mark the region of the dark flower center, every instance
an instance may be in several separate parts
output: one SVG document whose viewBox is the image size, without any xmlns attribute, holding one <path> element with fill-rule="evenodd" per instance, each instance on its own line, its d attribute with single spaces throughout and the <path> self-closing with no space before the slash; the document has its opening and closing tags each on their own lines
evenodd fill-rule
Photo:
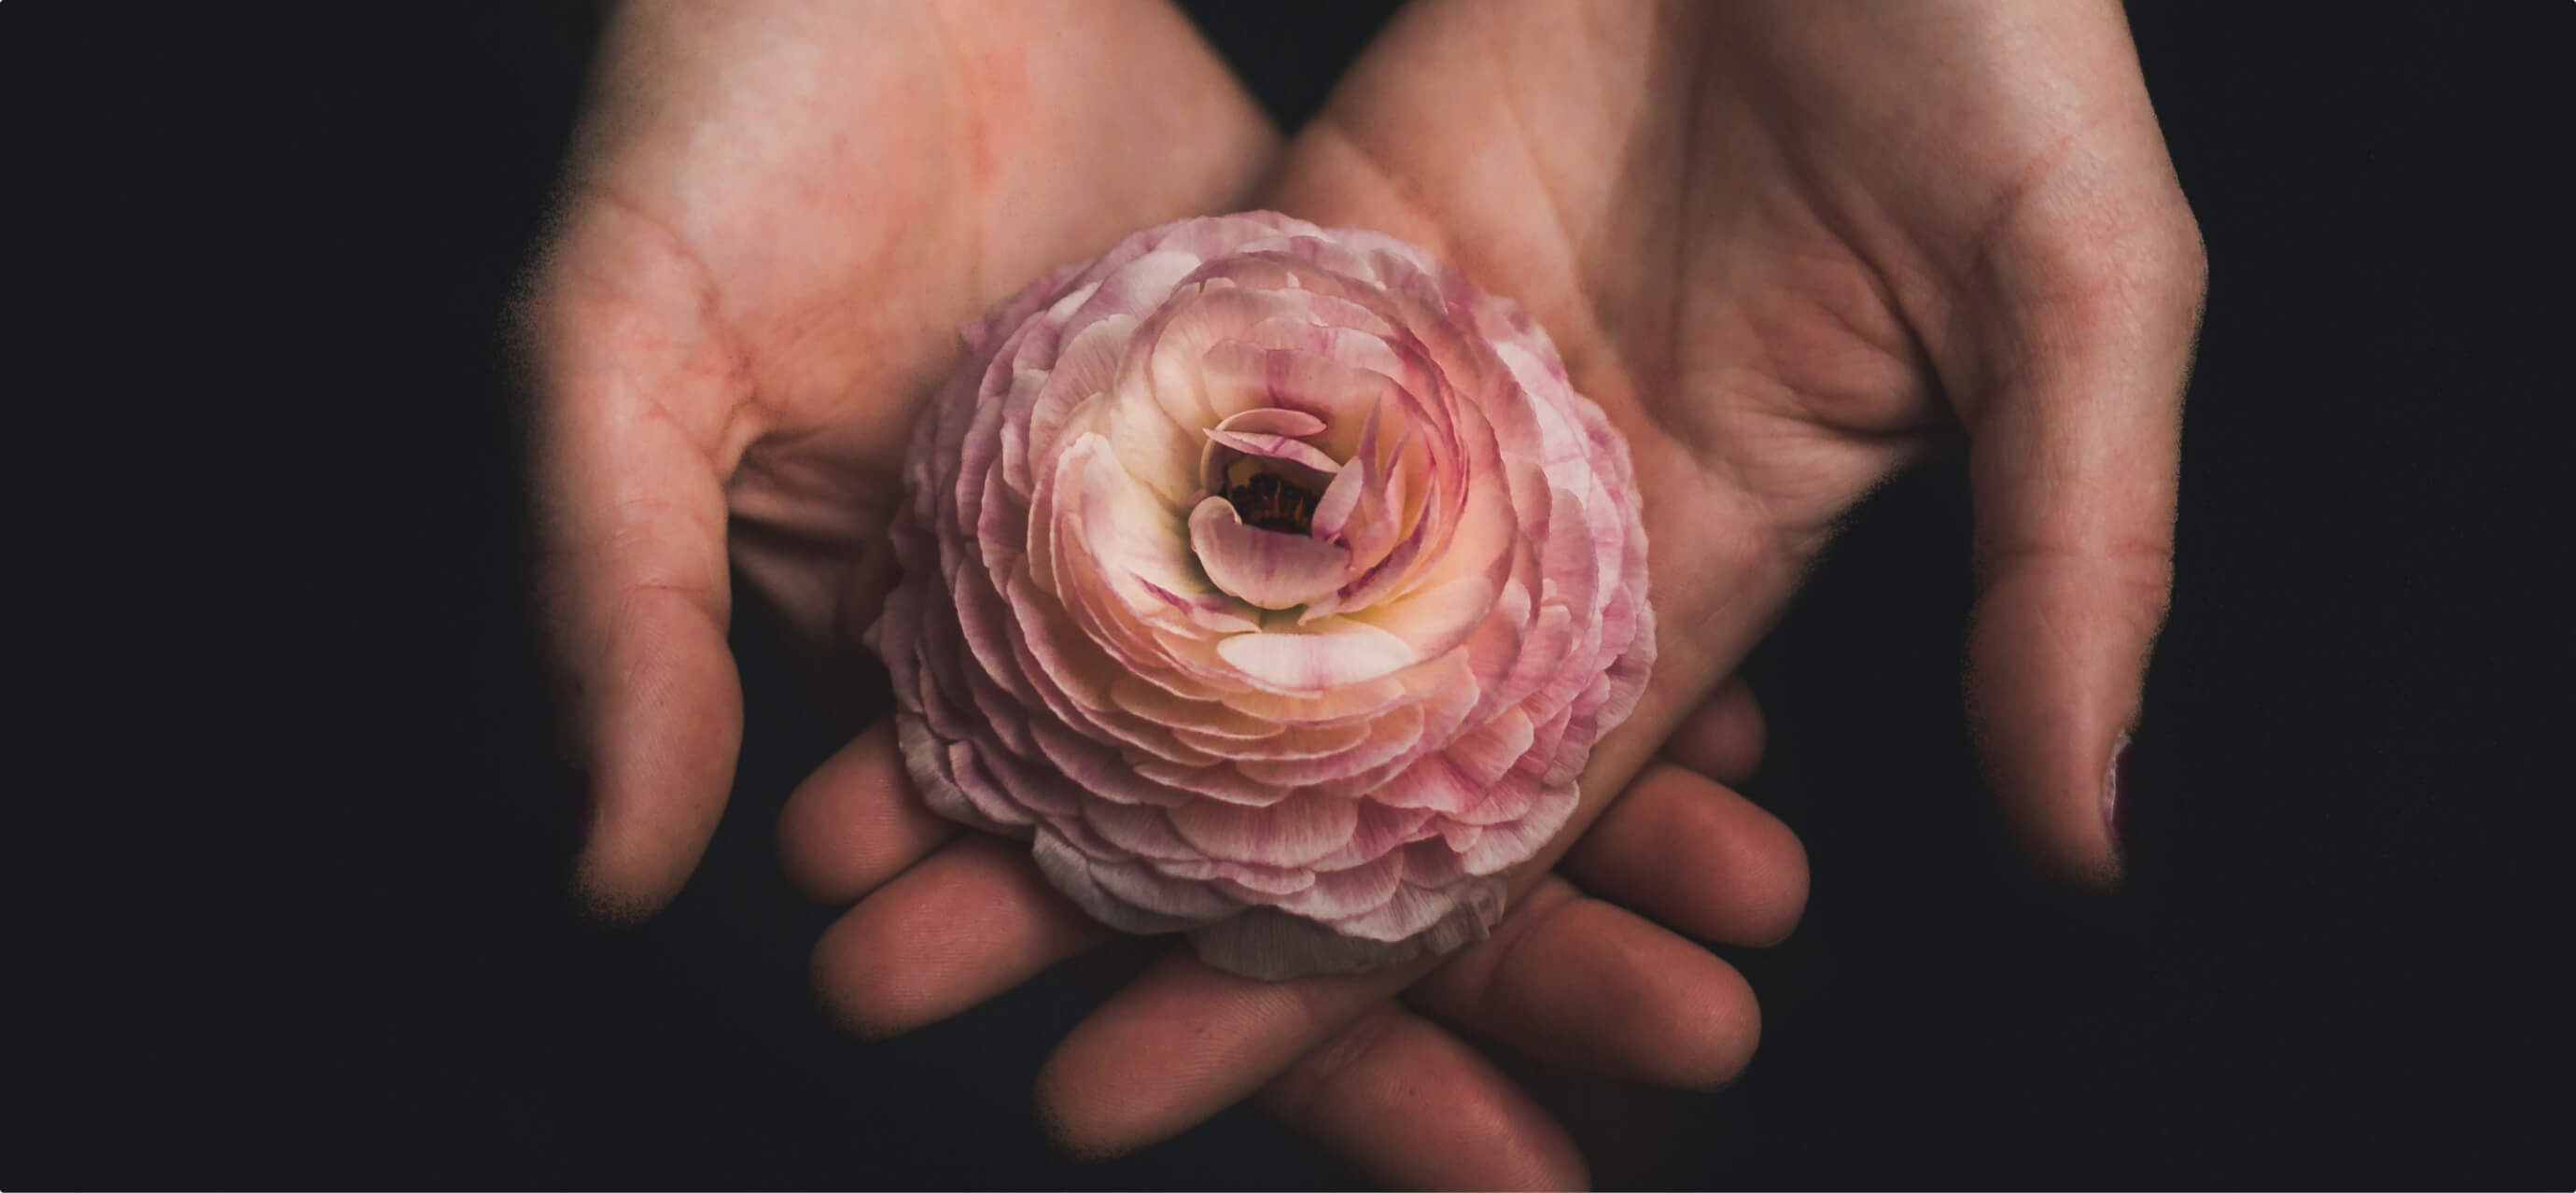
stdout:
<svg viewBox="0 0 2576 1193">
<path fill-rule="evenodd" d="M 1275 473 L 1264 472 L 1255 474 L 1228 489 L 1224 495 L 1246 524 L 1259 529 L 1292 534 L 1310 534 L 1312 518 L 1319 499 L 1318 493 Z"/>
</svg>

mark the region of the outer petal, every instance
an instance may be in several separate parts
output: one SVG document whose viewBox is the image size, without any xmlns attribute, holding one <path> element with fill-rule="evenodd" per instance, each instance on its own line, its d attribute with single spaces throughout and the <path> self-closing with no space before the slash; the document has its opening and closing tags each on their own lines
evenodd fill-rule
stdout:
<svg viewBox="0 0 2576 1193">
<path fill-rule="evenodd" d="M 1358 822 L 1358 800 L 1330 796 L 1296 795 L 1264 808 L 1210 800 L 1188 803 L 1168 810 L 1172 825 L 1183 838 L 1210 857 L 1271 866 L 1308 866 L 1348 843 Z"/>
</svg>

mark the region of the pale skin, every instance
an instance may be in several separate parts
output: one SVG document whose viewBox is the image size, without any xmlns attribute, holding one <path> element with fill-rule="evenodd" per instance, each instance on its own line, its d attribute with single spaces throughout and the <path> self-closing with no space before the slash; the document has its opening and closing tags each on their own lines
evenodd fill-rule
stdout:
<svg viewBox="0 0 2576 1193">
<path fill-rule="evenodd" d="M 687 879 L 729 791 L 742 713 L 725 631 L 738 575 L 814 657 L 847 657 L 888 580 L 879 544 L 911 415 L 961 353 L 952 329 L 1051 264 L 1095 254 L 1131 228 L 1256 205 L 1411 238 L 1530 307 L 1635 449 L 1653 543 L 1661 657 L 1645 704 L 1595 755 L 1577 825 L 1515 878 L 1516 904 L 1493 939 L 1439 963 L 1372 975 L 1264 985 L 1210 972 L 1179 949 L 1152 963 L 1058 1045 L 1037 1086 L 1041 1120 L 1076 1155 L 1115 1154 L 1167 1136 L 1246 1096 L 1390 1185 L 1579 1185 L 1586 1169 L 1570 1138 L 1468 1041 L 1495 1040 L 1554 1066 L 1690 1088 L 1725 1081 L 1751 1056 L 1759 1017 L 1746 983 L 1701 943 L 1770 944 L 1795 925 L 1807 876 L 1796 838 L 1732 789 L 1759 760 L 1760 714 L 1727 675 L 1779 612 L 1841 513 L 1902 463 L 1965 431 L 1975 493 L 1980 591 L 1969 653 L 1972 721 L 2006 816 L 2043 869 L 2078 884 L 2117 881 L 2107 784 L 2168 589 L 2179 413 L 2205 267 L 2116 5 L 2087 3 L 1633 5 L 1557 0 L 1415 0 L 1361 58 L 1320 117 L 1286 147 L 1182 17 L 1159 5 L 632 3 L 611 20 L 558 222 L 518 314 L 529 352 L 541 584 L 571 740 L 595 796 L 574 882 L 584 907 L 612 920 L 650 916 Z M 789 876 L 847 912 L 817 946 L 815 976 L 825 1008 L 854 1031 L 883 1036 L 955 1014 L 1100 941 L 1102 933 L 1039 881 L 1017 844 L 960 831 L 920 809 L 880 726 L 860 734 L 792 796 L 780 835 Z"/>
</svg>

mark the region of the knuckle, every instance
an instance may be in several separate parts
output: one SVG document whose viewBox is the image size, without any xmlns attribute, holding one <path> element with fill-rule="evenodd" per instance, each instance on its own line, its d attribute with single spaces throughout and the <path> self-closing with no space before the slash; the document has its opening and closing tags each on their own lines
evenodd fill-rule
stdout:
<svg viewBox="0 0 2576 1193">
<path fill-rule="evenodd" d="M 2034 205 L 2004 225 L 1986 252 L 1993 282 L 2028 309 L 2054 313 L 2062 327 L 2120 328 L 2170 323 L 2187 327 L 2196 322 L 2207 284 L 2208 256 L 2198 223 L 2177 185 L 2122 187 Z"/>
</svg>

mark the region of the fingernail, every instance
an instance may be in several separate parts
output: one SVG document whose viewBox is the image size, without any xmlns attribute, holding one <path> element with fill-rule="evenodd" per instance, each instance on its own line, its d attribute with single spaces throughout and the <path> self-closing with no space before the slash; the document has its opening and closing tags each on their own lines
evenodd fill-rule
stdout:
<svg viewBox="0 0 2576 1193">
<path fill-rule="evenodd" d="M 2131 733 L 2125 730 L 2115 742 L 2112 760 L 2103 783 L 2103 816 L 2114 850 L 2125 859 L 2135 776 L 2131 769 L 2132 746 Z"/>
</svg>

